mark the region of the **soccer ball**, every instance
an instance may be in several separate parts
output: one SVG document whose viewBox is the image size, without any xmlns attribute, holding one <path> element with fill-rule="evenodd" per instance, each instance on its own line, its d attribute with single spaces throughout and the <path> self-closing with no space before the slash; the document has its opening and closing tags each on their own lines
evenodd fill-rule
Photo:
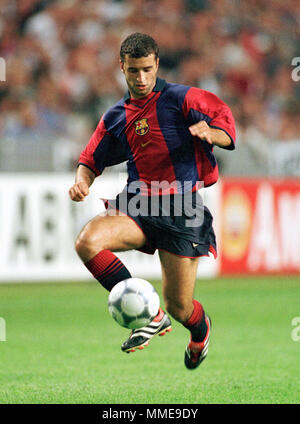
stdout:
<svg viewBox="0 0 300 424">
<path fill-rule="evenodd" d="M 159 296 L 154 288 L 148 281 L 138 278 L 129 278 L 116 284 L 111 291 L 108 298 L 108 309 L 110 314 L 117 322 L 121 326 L 131 329 L 136 329 L 148 325 L 158 313 L 160 302 Z"/>
</svg>

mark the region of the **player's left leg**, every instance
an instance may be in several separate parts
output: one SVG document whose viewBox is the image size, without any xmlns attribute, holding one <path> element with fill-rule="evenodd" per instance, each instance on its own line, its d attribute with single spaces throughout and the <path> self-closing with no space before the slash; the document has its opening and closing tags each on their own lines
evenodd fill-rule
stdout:
<svg viewBox="0 0 300 424">
<path fill-rule="evenodd" d="M 209 341 L 210 325 L 210 320 L 206 315 L 202 305 L 198 301 L 194 299 L 194 292 L 198 262 L 198 258 L 193 258 L 181 257 L 165 251 L 160 250 L 159 254 L 162 268 L 163 295 L 165 302 L 166 308 L 172 317 L 184 325 L 191 332 L 191 337 L 185 353 L 185 364 L 187 368 L 194 369 L 202 362 L 206 355 Z"/>
</svg>

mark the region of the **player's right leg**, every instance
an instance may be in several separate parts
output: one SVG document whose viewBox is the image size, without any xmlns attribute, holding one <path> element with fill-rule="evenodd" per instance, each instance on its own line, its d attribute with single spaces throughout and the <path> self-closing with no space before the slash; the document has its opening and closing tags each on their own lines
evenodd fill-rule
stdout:
<svg viewBox="0 0 300 424">
<path fill-rule="evenodd" d="M 76 250 L 85 265 L 97 280 L 109 291 L 120 281 L 132 276 L 125 266 L 111 251 L 124 251 L 134 249 L 139 249 L 144 246 L 146 239 L 144 233 L 132 219 L 125 215 L 112 215 L 105 214 L 94 217 L 82 230 L 76 241 Z M 132 331 L 129 337 L 122 345 L 122 350 L 127 353 L 144 348 L 155 335 L 162 335 L 171 330 L 171 321 L 165 312 L 160 308 L 158 314 L 148 326 Z"/>
<path fill-rule="evenodd" d="M 114 285 L 123 280 L 132 276 L 125 266 L 112 251 L 123 251 L 141 248 L 146 242 L 145 236 L 140 228 L 127 215 L 116 215 L 112 216 L 105 213 L 95 217 L 85 225 L 77 238 L 75 245 L 76 250 L 79 256 L 87 268 L 100 283 L 109 291 L 111 290 Z"/>
</svg>

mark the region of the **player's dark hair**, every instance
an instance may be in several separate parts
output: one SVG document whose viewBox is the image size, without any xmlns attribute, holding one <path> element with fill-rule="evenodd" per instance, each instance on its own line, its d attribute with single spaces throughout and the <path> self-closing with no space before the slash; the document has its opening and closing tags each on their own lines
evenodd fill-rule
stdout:
<svg viewBox="0 0 300 424">
<path fill-rule="evenodd" d="M 124 62 L 126 54 L 133 58 L 138 58 L 145 57 L 151 54 L 154 54 L 156 60 L 158 58 L 159 48 L 157 44 L 154 39 L 150 36 L 146 34 L 136 32 L 130 35 L 122 42 L 120 50 L 120 57 L 122 62 Z"/>
</svg>

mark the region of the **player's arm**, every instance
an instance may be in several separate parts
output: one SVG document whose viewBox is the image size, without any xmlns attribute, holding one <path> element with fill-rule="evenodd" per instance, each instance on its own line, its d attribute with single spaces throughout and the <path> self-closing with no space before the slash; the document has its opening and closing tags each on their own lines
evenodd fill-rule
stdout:
<svg viewBox="0 0 300 424">
<path fill-rule="evenodd" d="M 187 91 L 183 104 L 183 113 L 189 125 L 189 130 L 192 135 L 212 145 L 216 145 L 223 148 L 231 150 L 235 149 L 235 125 L 231 110 L 222 100 L 212 93 L 198 88 L 192 87 Z"/>
<path fill-rule="evenodd" d="M 110 137 L 106 130 L 103 119 L 101 119 L 98 124 L 87 145 L 80 155 L 76 173 L 75 182 L 69 190 L 69 195 L 72 200 L 79 202 L 84 200 L 89 193 L 89 188 L 93 183 L 95 178 L 100 175 L 105 167 L 106 163 L 107 152 L 109 149 Z"/>
<path fill-rule="evenodd" d="M 84 200 L 85 198 L 89 193 L 89 188 L 92 184 L 95 178 L 95 173 L 87 167 L 79 164 L 78 168 L 76 173 L 75 182 L 69 190 L 69 195 L 71 199 L 71 200 L 79 202 Z"/>
<path fill-rule="evenodd" d="M 208 125 L 206 121 L 201 121 L 197 123 L 190 126 L 189 130 L 192 135 L 197 137 L 209 143 L 209 144 L 216 145 L 220 147 L 227 147 L 231 145 L 231 138 L 227 135 L 225 131 L 218 129 L 212 128 Z"/>
</svg>

